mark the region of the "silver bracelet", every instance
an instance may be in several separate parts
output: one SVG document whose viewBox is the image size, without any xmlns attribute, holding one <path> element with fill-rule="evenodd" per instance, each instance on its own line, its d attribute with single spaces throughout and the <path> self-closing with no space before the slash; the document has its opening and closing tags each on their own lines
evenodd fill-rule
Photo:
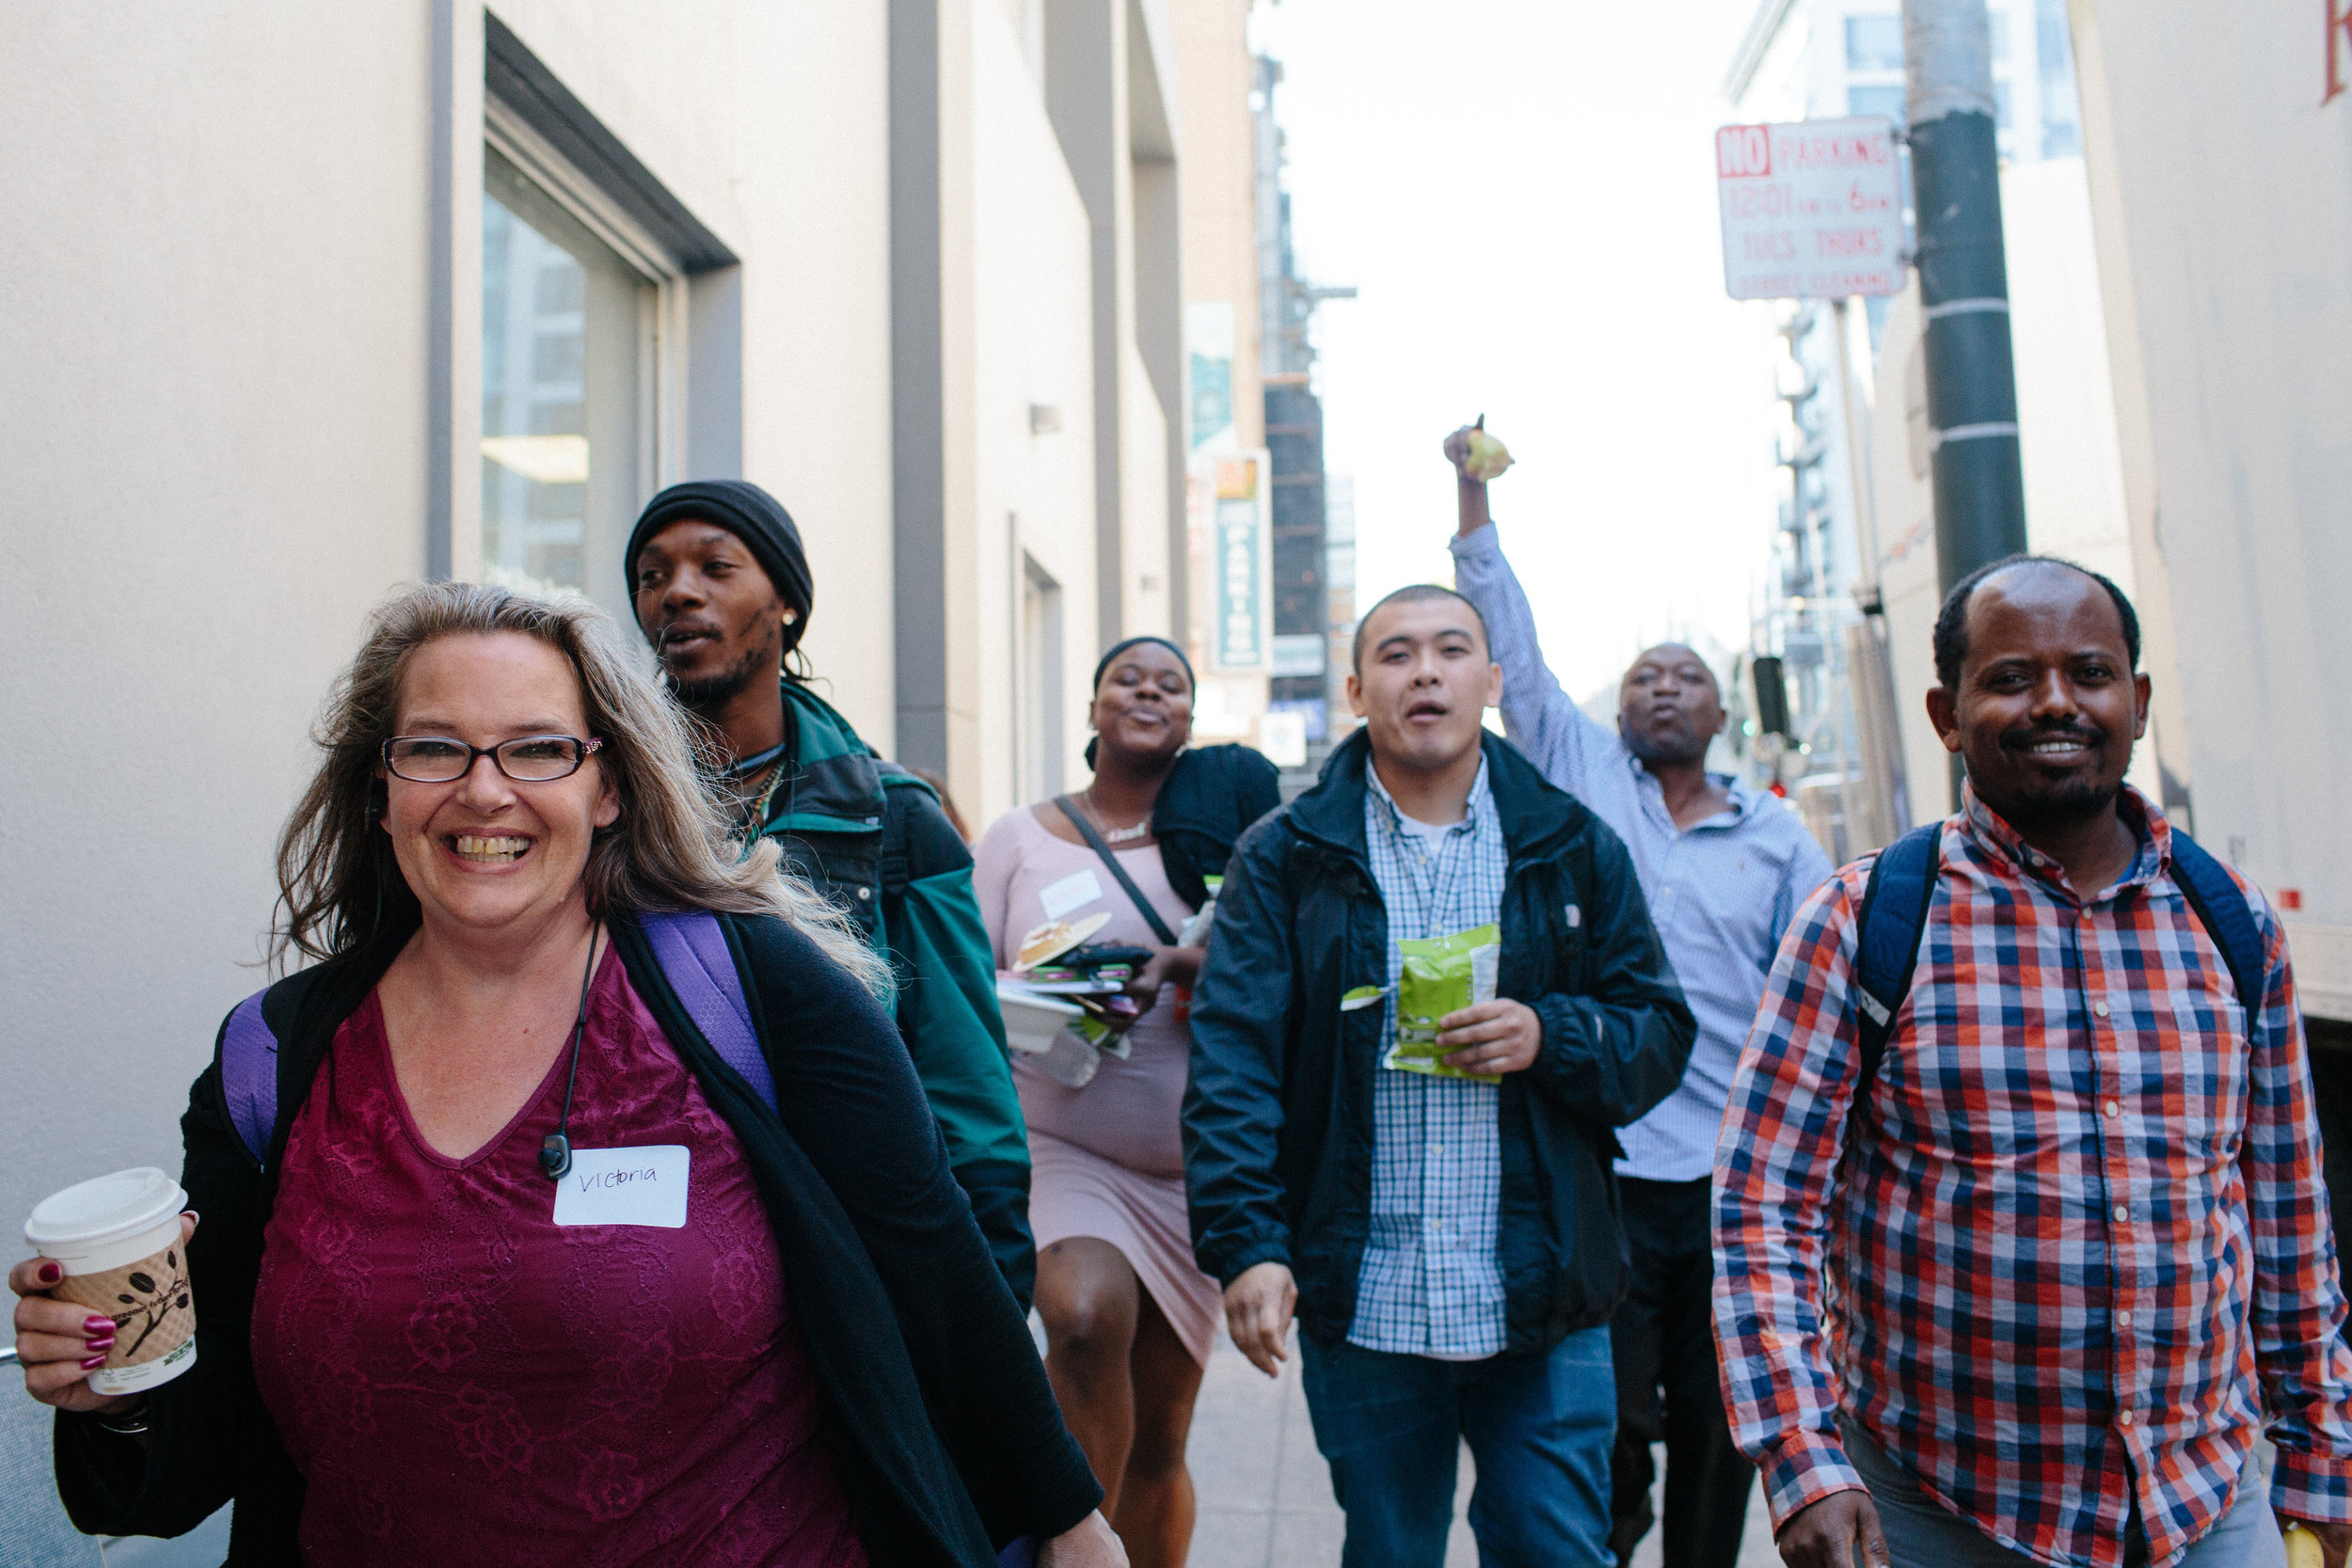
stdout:
<svg viewBox="0 0 2352 1568">
<path fill-rule="evenodd" d="M 137 1405 L 118 1417 L 103 1413 L 96 1415 L 96 1420 L 101 1429 L 113 1434 L 130 1436 L 147 1434 L 150 1430 L 148 1420 L 148 1403 L 143 1398 Z"/>
</svg>

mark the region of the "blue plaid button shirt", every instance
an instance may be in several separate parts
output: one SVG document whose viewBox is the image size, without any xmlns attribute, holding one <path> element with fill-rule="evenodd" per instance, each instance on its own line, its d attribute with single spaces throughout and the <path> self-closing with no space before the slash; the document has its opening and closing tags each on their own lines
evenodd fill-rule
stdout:
<svg viewBox="0 0 2352 1568">
<path fill-rule="evenodd" d="M 1505 1344 L 1505 1295 L 1497 1259 L 1501 1161 L 1496 1086 L 1487 1084 L 1384 1069 L 1376 1073 L 1370 1217 L 1350 1342 L 1375 1351 L 1467 1359 L 1496 1355 Z M 1382 1040 L 1393 1041 L 1396 1022 L 1395 990 L 1402 974 L 1401 942 L 1451 934 L 1498 922 L 1508 863 L 1507 850 L 1483 760 L 1463 820 L 1429 847 L 1406 831 L 1375 768 L 1367 768 L 1366 840 L 1374 879 L 1386 906 L 1389 938 Z"/>
</svg>

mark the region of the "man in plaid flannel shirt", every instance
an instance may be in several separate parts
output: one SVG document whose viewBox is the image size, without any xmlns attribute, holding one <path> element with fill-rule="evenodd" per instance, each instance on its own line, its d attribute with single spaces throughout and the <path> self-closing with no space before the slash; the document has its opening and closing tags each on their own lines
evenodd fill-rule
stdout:
<svg viewBox="0 0 2352 1568">
<path fill-rule="evenodd" d="M 1718 1151 L 1716 1322 L 1724 1394 L 1738 1442 L 1760 1467 L 1785 1560 L 1799 1568 L 1846 1568 L 1857 1545 L 1870 1562 L 2249 1566 L 2284 1561 L 2280 1528 L 2300 1523 L 2339 1568 L 2352 1538 L 2352 1375 L 2302 1031 L 2282 930 L 2258 891 L 2239 883 L 2265 946 L 2262 997 L 2238 999 L 2221 953 L 2172 878 L 2172 831 L 2156 806 L 2121 782 L 2149 703 L 2135 615 L 2112 582 L 2064 562 L 2013 558 L 1961 582 L 1939 614 L 1931 719 L 1970 774 L 1962 811 L 1943 825 L 1917 969 L 1861 1113 L 1853 966 L 1868 860 L 1848 866 L 1810 900 L 1786 940 L 1735 1082 Z M 2254 1448 L 2265 1423 L 2278 1456 L 2265 1498 Z"/>
</svg>

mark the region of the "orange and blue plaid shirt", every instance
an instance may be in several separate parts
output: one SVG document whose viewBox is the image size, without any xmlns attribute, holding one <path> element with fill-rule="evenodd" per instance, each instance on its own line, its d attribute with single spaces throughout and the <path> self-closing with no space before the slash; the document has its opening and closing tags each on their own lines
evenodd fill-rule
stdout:
<svg viewBox="0 0 2352 1568">
<path fill-rule="evenodd" d="M 2090 899 L 1973 796 L 1941 831 L 1940 868 L 1915 972 L 1847 1160 L 1843 1160 L 1859 1060 L 1851 973 L 1868 859 L 1848 866 L 1809 899 L 1785 940 L 1735 1081 L 1716 1158 L 1716 1323 L 1724 1399 L 1736 1441 L 1759 1465 L 1775 1525 L 1828 1494 L 1862 1486 L 1838 1440 L 1839 1404 L 1934 1497 L 2003 1544 L 2047 1564 L 2116 1565 L 2137 1511 L 2153 1564 L 2169 1563 L 2228 1510 L 2265 1422 L 2279 1449 L 2271 1499 L 2281 1513 L 2315 1521 L 2352 1520 L 2352 1369 L 2302 1029 L 2282 928 L 2259 893 L 2240 882 L 2265 944 L 2264 996 L 2242 1007 L 2221 955 L 2170 875 L 2169 825 L 2146 798 L 2127 789 L 2122 807 L 2141 839 L 2136 864 Z"/>
</svg>

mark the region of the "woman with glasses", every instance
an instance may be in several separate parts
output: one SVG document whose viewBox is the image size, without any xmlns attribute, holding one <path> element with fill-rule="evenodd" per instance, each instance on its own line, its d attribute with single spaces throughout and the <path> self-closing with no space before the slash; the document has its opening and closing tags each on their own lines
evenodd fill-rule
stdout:
<svg viewBox="0 0 2352 1568">
<path fill-rule="evenodd" d="M 1138 1568 L 1172 1568 L 1186 1559 L 1195 1504 L 1184 1455 L 1193 1402 L 1222 1314 L 1219 1285 L 1194 1266 L 1178 1126 L 1190 1051 L 1186 996 L 1204 951 L 1181 940 L 1245 826 L 1279 802 L 1276 769 L 1256 752 L 1237 745 L 1188 750 L 1195 680 L 1185 655 L 1167 640 L 1143 636 L 1112 647 L 1095 669 L 1087 759 L 1094 776 L 1084 790 L 1007 814 L 989 830 L 976 854 L 975 888 L 1002 967 L 1009 969 L 1038 926 L 1104 917 L 1088 940 L 1148 952 L 1127 989 L 1141 1014 L 1080 1087 L 1057 1079 L 1029 1057 L 1015 1057 L 1015 1079 L 1031 1138 L 1031 1222 L 1040 1254 L 1036 1302 L 1047 1334 L 1047 1367 L 1064 1414 L 1109 1497 L 1103 1506 Z"/>
<path fill-rule="evenodd" d="M 38 1259 L 11 1274 L 28 1388 L 57 1409 L 58 1486 L 76 1523 L 96 1533 L 177 1535 L 233 1500 L 231 1564 L 566 1561 L 626 1564 L 986 1564 L 1025 1536 L 1049 1565 L 1122 1561 L 1007 1289 L 954 1179 L 885 1001 L 889 977 L 864 944 L 762 845 L 739 861 L 699 785 L 685 721 L 632 664 L 601 613 L 458 583 L 415 589 L 386 606 L 327 704 L 322 764 L 280 841 L 278 950 L 318 960 L 232 1015 L 183 1121 L 199 1355 L 190 1371 L 138 1397 L 101 1399 L 83 1381 L 98 1320 L 45 1295 Z M 275 1050 L 258 1077 L 246 1042 L 258 1026 Z M 253 1098 L 274 1094 L 275 1114 L 250 1129 Z M 708 1001 L 739 988 L 733 1015 Z"/>
</svg>

